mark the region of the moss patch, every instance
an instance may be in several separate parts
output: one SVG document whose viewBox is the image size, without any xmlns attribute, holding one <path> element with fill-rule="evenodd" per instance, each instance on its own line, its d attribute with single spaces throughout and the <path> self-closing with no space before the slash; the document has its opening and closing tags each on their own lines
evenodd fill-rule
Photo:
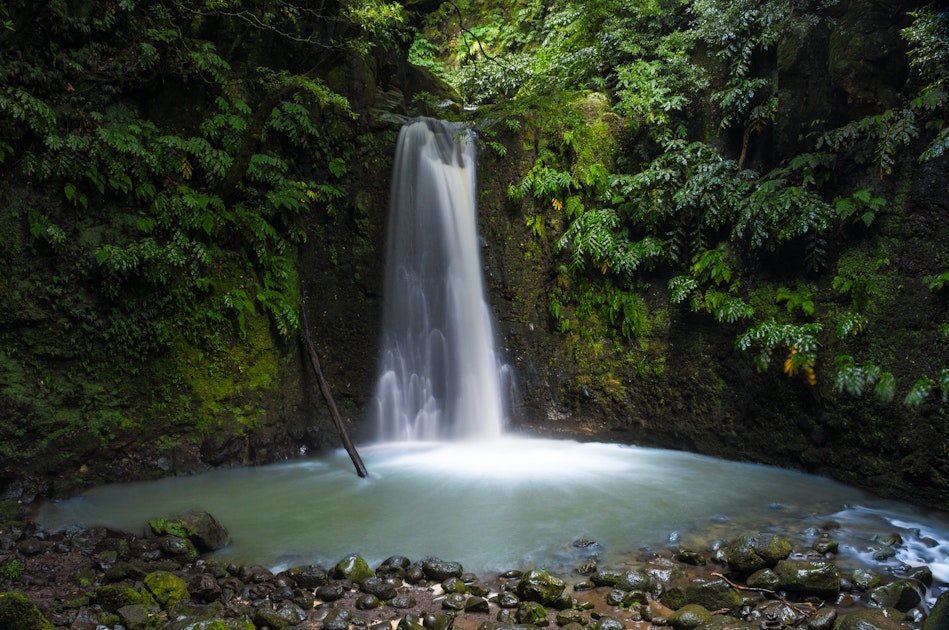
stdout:
<svg viewBox="0 0 949 630">
<path fill-rule="evenodd" d="M 0 626 L 6 630 L 53 630 L 54 626 L 50 623 L 31 600 L 23 594 L 15 592 L 0 593 Z"/>
<path fill-rule="evenodd" d="M 190 595 L 185 581 L 172 573 L 165 571 L 155 571 L 145 576 L 144 581 L 145 586 L 157 602 L 162 605 L 166 609 L 182 601 L 186 601 L 190 599 Z"/>
</svg>

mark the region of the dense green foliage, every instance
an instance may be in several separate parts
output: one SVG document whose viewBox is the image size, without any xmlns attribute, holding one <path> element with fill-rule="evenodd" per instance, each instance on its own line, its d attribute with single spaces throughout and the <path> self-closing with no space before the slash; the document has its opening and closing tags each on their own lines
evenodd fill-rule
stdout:
<svg viewBox="0 0 949 630">
<path fill-rule="evenodd" d="M 686 304 L 737 330 L 736 348 L 755 352 L 755 364 L 763 371 L 780 352 L 786 373 L 815 385 L 817 363 L 833 377 L 834 390 L 858 395 L 871 390 L 889 400 L 902 390 L 906 404 L 916 407 L 934 391 L 949 399 L 946 368 L 910 376 L 916 384 L 897 383 L 894 374 L 872 360 L 855 360 L 881 293 L 886 264 L 871 263 L 855 270 L 839 253 L 844 243 L 874 243 L 879 217 L 902 212 L 888 179 L 901 162 L 934 160 L 946 152 L 949 103 L 946 93 L 949 15 L 926 6 L 908 15 L 903 33 L 911 81 L 899 104 L 850 121 L 801 120 L 780 153 L 775 141 L 794 95 L 780 90 L 777 80 L 805 39 L 832 25 L 835 0 L 801 4 L 778 0 L 729 2 L 668 0 L 579 2 L 564 0 L 546 3 L 526 1 L 513 4 L 449 3 L 429 20 L 454 39 L 428 29 L 412 46 L 416 61 L 439 71 L 490 118 L 499 114 L 524 120 L 535 136 L 530 167 L 508 191 L 515 202 L 532 196 L 544 214 L 531 210 L 526 219 L 536 237 L 543 238 L 547 226 L 558 229 L 557 247 L 566 259 L 550 312 L 564 333 L 592 327 L 620 342 L 644 341 L 646 306 L 600 311 L 596 304 L 632 303 L 630 296 L 660 282 L 670 304 Z M 476 26 L 465 27 L 464 11 L 480 14 Z M 926 281 L 933 290 L 943 290 L 937 273 Z"/>
<path fill-rule="evenodd" d="M 134 0 L 39 3 L 11 0 L 2 6 L 8 30 L 0 34 L 0 163 L 2 167 L 0 259 L 9 273 L 0 285 L 5 351 L 0 353 L 1 394 L 7 408 L 19 410 L 6 419 L 4 455 L 28 456 L 67 436 L 89 433 L 105 442 L 126 431 L 141 429 L 125 410 L 144 403 L 158 416 L 178 416 L 207 430 L 214 421 L 214 388 L 259 387 L 273 378 L 274 366 L 259 361 L 270 336 L 289 340 L 299 325 L 298 247 L 306 241 L 305 218 L 311 213 L 335 214 L 354 147 L 350 123 L 355 117 L 346 99 L 327 87 L 313 68 L 350 42 L 370 37 L 360 28 L 347 41 L 332 29 L 381 24 L 375 15 L 325 15 L 283 3 L 170 1 L 145 3 Z M 179 374 L 143 395 L 131 378 L 169 369 Z M 231 348 L 239 338 L 253 361 L 245 366 Z M 205 381 L 219 368 L 236 374 L 222 384 Z M 172 437 L 174 429 L 155 425 L 149 431 Z M 238 421 L 252 424 L 255 411 Z"/>
<path fill-rule="evenodd" d="M 117 355 L 139 360 L 171 341 L 167 317 L 183 305 L 216 293 L 216 305 L 201 308 L 204 316 L 241 323 L 244 311 L 257 304 L 268 310 L 284 335 L 297 326 L 294 273 L 289 257 L 292 247 L 304 237 L 297 218 L 314 200 L 338 198 L 343 192 L 335 182 L 346 170 L 343 156 L 329 154 L 327 133 L 315 118 L 325 104 L 348 111 L 348 103 L 317 80 L 263 67 L 238 79 L 212 42 L 183 37 L 177 25 L 187 18 L 184 5 L 155 6 L 148 16 L 133 13 L 133 3 L 101 7 L 102 15 L 72 16 L 65 5 L 53 4 L 46 14 L 33 19 L 75 35 L 76 45 L 54 46 L 56 72 L 25 61 L 7 61 L 0 109 L 5 115 L 5 161 L 47 189 L 60 190 L 74 226 L 64 226 L 54 213 L 13 199 L 14 214 L 26 218 L 31 236 L 54 250 L 81 249 L 68 257 L 88 263 L 76 273 L 100 281 L 102 297 L 114 304 L 113 321 L 90 324 L 90 342 L 110 341 Z M 207 119 L 185 121 L 183 127 L 152 119 L 121 95 L 146 86 L 156 73 L 191 84 L 215 105 Z M 215 287 L 214 268 L 220 268 L 237 245 L 253 253 L 254 269 L 247 270 L 247 284 Z M 88 70 L 110 60 L 124 65 L 114 76 L 122 85 L 96 85 Z M 312 164 L 292 164 L 278 149 L 286 142 L 312 153 Z M 259 121 L 247 99 L 259 89 L 276 102 L 257 102 Z"/>
</svg>

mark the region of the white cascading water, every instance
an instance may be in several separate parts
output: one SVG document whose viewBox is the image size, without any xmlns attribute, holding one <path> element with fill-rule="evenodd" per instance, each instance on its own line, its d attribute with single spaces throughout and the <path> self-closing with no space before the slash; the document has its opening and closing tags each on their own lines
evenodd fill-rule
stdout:
<svg viewBox="0 0 949 630">
<path fill-rule="evenodd" d="M 384 293 L 385 300 L 378 379 L 370 412 L 378 441 L 429 441 L 451 439 L 485 440 L 500 437 L 505 424 L 503 385 L 505 370 L 496 353 L 492 317 L 484 296 L 476 217 L 476 150 L 473 132 L 461 125 L 427 118 L 414 120 L 401 130 L 393 168 Z"/>
</svg>

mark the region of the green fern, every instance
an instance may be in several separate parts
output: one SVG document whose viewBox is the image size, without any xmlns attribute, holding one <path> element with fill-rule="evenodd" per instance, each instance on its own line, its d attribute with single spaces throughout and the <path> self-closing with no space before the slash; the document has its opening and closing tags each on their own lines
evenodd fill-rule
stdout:
<svg viewBox="0 0 949 630">
<path fill-rule="evenodd" d="M 906 395 L 903 402 L 907 406 L 916 409 L 929 397 L 936 386 L 936 381 L 929 377 L 923 376 L 915 381 Z"/>
<path fill-rule="evenodd" d="M 837 358 L 837 371 L 835 375 L 834 386 L 836 391 L 843 392 L 859 397 L 872 387 L 875 394 L 878 398 L 887 402 L 892 400 L 895 394 L 896 386 L 895 378 L 892 373 L 883 371 L 880 367 L 872 363 L 856 364 L 852 356 L 840 354 Z"/>
<path fill-rule="evenodd" d="M 773 318 L 754 326 L 740 335 L 736 342 L 736 346 L 739 350 L 746 351 L 756 348 L 755 364 L 759 371 L 764 371 L 770 364 L 775 350 L 779 348 L 796 350 L 796 360 L 802 364 L 815 363 L 817 350 L 819 345 L 817 337 L 823 328 L 822 324 L 816 322 L 798 325 L 794 324 L 779 324 Z"/>
<path fill-rule="evenodd" d="M 695 294 L 700 286 L 698 282 L 693 276 L 677 276 L 669 280 L 668 285 L 670 292 L 670 301 L 673 303 L 679 303 L 689 298 Z"/>
<path fill-rule="evenodd" d="M 849 336 L 855 336 L 860 334 L 866 324 L 866 319 L 861 314 L 850 311 L 841 314 L 838 318 L 836 330 L 838 338 L 843 339 Z"/>
<path fill-rule="evenodd" d="M 790 315 L 799 308 L 805 316 L 813 316 L 815 311 L 815 304 L 813 300 L 814 291 L 807 288 L 803 288 L 799 290 L 792 290 L 783 286 L 778 288 L 775 298 L 777 302 L 785 302 L 787 311 Z"/>
<path fill-rule="evenodd" d="M 216 48 L 212 42 L 197 42 L 195 49 L 190 51 L 188 56 L 198 74 L 204 76 L 207 81 L 223 85 L 227 83 L 228 78 L 228 74 L 231 69 L 230 65 L 218 53 Z"/>
<path fill-rule="evenodd" d="M 510 185 L 508 189 L 508 197 L 515 201 L 519 201 L 525 198 L 529 193 L 538 198 L 562 198 L 575 186 L 574 181 L 570 173 L 545 166 L 542 161 L 537 161 L 534 166 L 522 179 L 519 183 Z"/>
<path fill-rule="evenodd" d="M 11 117 L 14 121 L 25 123 L 29 129 L 38 135 L 42 136 L 52 132 L 57 123 L 57 117 L 53 107 L 42 100 L 33 96 L 23 89 L 16 87 L 3 86 L 0 90 L 0 112 Z"/>
<path fill-rule="evenodd" d="M 933 292 L 940 291 L 945 287 L 949 285 L 949 270 L 940 274 L 930 275 L 923 278 L 923 282 L 928 289 Z"/>
<path fill-rule="evenodd" d="M 643 298 L 636 293 L 619 290 L 615 290 L 608 300 L 609 317 L 612 324 L 618 326 L 624 338 L 631 343 L 644 337 L 648 332 L 650 323 L 648 306 Z"/>
</svg>

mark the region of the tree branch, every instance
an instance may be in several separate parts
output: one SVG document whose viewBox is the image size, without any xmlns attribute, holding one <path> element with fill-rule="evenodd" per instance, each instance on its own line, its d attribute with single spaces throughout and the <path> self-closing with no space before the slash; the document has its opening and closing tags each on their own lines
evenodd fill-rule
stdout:
<svg viewBox="0 0 949 630">
<path fill-rule="evenodd" d="M 329 386 L 323 374 L 318 356 L 310 334 L 306 313 L 306 301 L 304 297 L 302 308 L 301 327 L 304 339 L 309 352 L 310 361 L 318 379 L 319 385 L 345 448 L 349 455 L 360 477 L 365 478 L 369 476 L 366 468 L 348 435 L 342 419 L 331 393 Z"/>
</svg>

